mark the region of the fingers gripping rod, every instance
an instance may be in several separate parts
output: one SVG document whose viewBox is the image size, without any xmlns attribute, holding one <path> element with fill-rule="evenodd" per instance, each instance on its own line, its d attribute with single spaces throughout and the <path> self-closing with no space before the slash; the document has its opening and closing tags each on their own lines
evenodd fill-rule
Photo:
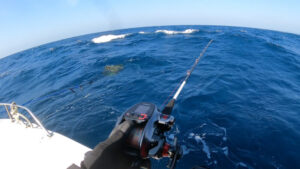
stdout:
<svg viewBox="0 0 300 169">
<path fill-rule="evenodd" d="M 177 99 L 182 90 L 190 76 L 193 71 L 197 65 L 199 61 L 203 56 L 207 49 L 213 41 L 214 40 L 210 40 L 203 50 L 202 51 L 198 57 L 195 61 L 192 67 L 187 72 L 186 76 L 184 80 L 181 84 L 179 88 L 177 90 L 173 97 L 166 106 L 163 110 L 162 113 L 167 114 L 171 114 L 172 110 L 174 106 L 175 102 Z"/>
</svg>

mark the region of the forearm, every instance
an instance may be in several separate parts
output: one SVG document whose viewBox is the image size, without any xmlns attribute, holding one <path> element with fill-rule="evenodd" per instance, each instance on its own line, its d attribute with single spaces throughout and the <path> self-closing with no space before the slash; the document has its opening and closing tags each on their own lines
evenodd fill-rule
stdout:
<svg viewBox="0 0 300 169">
<path fill-rule="evenodd" d="M 124 147 L 125 142 L 124 140 L 124 136 L 128 130 L 128 128 L 132 125 L 129 123 L 124 123 L 113 130 L 108 139 L 107 139 L 103 142 L 99 143 L 93 150 L 86 153 L 85 156 L 84 160 L 81 164 L 81 168 L 92 169 L 119 169 L 129 168 L 131 165 L 132 161 L 131 157 L 125 154 L 124 153 Z"/>
</svg>

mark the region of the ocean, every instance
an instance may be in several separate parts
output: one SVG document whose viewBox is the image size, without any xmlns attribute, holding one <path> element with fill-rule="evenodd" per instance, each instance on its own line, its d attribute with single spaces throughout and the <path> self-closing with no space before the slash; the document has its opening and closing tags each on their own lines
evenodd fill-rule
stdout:
<svg viewBox="0 0 300 169">
<path fill-rule="evenodd" d="M 89 147 L 93 148 L 97 143 L 106 139 L 121 114 L 134 104 L 144 101 L 151 102 L 161 108 L 171 92 L 185 76 L 187 71 L 210 39 L 214 40 L 194 71 L 179 97 L 174 109 L 173 114 L 176 119 L 177 137 L 184 150 L 184 157 L 177 163 L 177 168 L 191 168 L 196 165 L 212 168 L 240 168 L 289 169 L 300 168 L 300 36 L 289 33 L 249 28 L 217 26 L 160 26 L 117 30 L 90 34 L 66 39 L 46 44 L 23 51 L 4 58 L 0 59 L 0 102 L 10 102 L 14 101 L 18 104 L 26 106 L 34 112 L 47 129 L 61 133 Z M 159 161 L 152 161 L 153 168 L 165 168 L 167 161 L 164 159 Z M 114 71 L 107 70 L 108 66 L 118 66 Z M 0 117 L 6 117 L 6 113 L 1 113 Z M 170 137 L 174 136 L 171 130 Z"/>
</svg>

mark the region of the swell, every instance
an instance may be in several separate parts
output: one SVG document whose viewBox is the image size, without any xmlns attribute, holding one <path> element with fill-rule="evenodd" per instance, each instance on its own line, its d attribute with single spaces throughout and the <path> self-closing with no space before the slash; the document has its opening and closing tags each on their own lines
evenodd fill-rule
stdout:
<svg viewBox="0 0 300 169">
<path fill-rule="evenodd" d="M 173 114 L 176 118 L 179 142 L 184 146 L 185 154 L 178 164 L 179 168 L 191 168 L 195 165 L 203 165 L 212 168 L 297 168 L 299 163 L 296 158 L 299 151 L 298 141 L 300 136 L 299 119 L 299 96 L 300 76 L 299 72 L 300 58 L 296 49 L 300 38 L 277 32 L 272 32 L 253 29 L 225 27 L 181 26 L 169 26 L 120 30 L 86 35 L 52 43 L 28 50 L 0 60 L 0 101 L 24 103 L 38 115 L 48 129 L 60 132 L 91 147 L 107 137 L 118 116 L 129 107 L 140 101 L 150 101 L 160 106 L 184 76 L 209 39 L 214 39 L 213 43 L 194 71 L 178 100 Z M 103 73 L 106 65 L 122 65 L 123 69 L 115 74 L 109 75 Z M 176 132 L 170 131 L 172 135 L 168 139 L 172 140 Z M 98 38 L 98 43 L 93 42 L 93 38 Z"/>
</svg>

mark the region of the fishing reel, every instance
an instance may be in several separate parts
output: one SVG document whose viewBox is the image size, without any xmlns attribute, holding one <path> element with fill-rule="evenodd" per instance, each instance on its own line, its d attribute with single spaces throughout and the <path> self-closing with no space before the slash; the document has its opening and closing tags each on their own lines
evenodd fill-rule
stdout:
<svg viewBox="0 0 300 169">
<path fill-rule="evenodd" d="M 170 130 L 175 122 L 175 118 L 169 114 L 165 114 L 161 113 L 153 103 L 142 102 L 135 105 L 128 110 L 122 114 L 117 123 L 117 125 L 125 121 L 129 121 L 133 122 L 134 126 L 128 135 L 126 141 L 129 148 L 128 149 L 127 154 L 144 159 L 154 158 L 155 159 L 159 159 L 165 157 L 170 158 L 170 161 L 167 167 L 170 168 L 175 168 L 176 162 L 182 155 L 182 151 L 181 147 L 177 143 L 177 139 L 175 138 L 173 143 L 168 143 L 166 137 L 166 132 Z"/>
</svg>

